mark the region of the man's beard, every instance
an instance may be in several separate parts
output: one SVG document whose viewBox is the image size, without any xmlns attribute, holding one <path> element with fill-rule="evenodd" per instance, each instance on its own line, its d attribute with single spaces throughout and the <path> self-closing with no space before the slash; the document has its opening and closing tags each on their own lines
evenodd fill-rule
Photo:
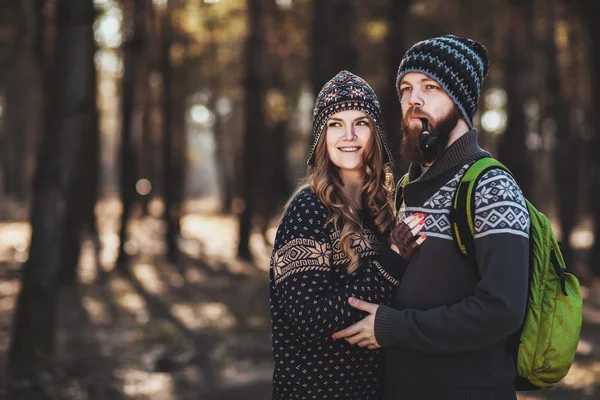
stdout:
<svg viewBox="0 0 600 400">
<path fill-rule="evenodd" d="M 402 118 L 402 124 L 403 138 L 401 148 L 402 154 L 408 161 L 421 164 L 430 163 L 439 157 L 444 151 L 450 139 L 450 135 L 456 126 L 461 117 L 460 111 L 455 105 L 447 115 L 437 120 L 430 115 L 421 110 L 417 110 L 413 107 L 409 108 Z M 431 135 L 437 138 L 437 145 L 432 148 L 425 153 L 421 150 L 421 134 L 423 131 L 421 124 L 411 126 L 410 118 L 414 115 L 427 119 L 429 124 L 428 129 Z"/>
</svg>

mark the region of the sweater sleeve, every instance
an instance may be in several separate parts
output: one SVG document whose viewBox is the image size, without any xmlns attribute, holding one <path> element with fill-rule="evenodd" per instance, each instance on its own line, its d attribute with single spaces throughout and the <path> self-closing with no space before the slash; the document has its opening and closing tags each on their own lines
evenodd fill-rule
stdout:
<svg viewBox="0 0 600 400">
<path fill-rule="evenodd" d="M 272 277 L 275 283 L 276 297 L 275 301 L 283 303 L 286 315 L 296 331 L 307 339 L 318 339 L 328 336 L 362 319 L 366 314 L 349 306 L 348 297 L 354 297 L 371 302 L 390 304 L 391 300 L 392 290 L 399 283 L 376 258 L 370 258 L 362 261 L 358 269 L 351 274 L 346 274 L 344 279 L 335 278 L 334 268 L 345 268 L 347 264 L 332 266 L 333 250 L 331 242 L 332 224 L 327 222 L 326 209 L 312 192 L 301 192 L 291 203 L 282 220 L 278 229 L 271 261 Z"/>
<path fill-rule="evenodd" d="M 391 281 L 397 286 L 401 280 L 408 266 L 408 260 L 403 257 L 388 246 L 378 255 L 376 265 L 384 276 L 389 276 Z"/>
<path fill-rule="evenodd" d="M 528 286 L 529 240 L 530 219 L 522 193 L 511 176 L 500 170 L 490 170 L 480 180 L 475 190 L 475 242 L 477 266 L 481 277 L 475 287 L 474 294 L 459 302 L 427 310 L 404 309 L 398 310 L 385 306 L 379 307 L 376 315 L 375 334 L 378 341 L 382 346 L 403 345 L 428 353 L 452 353 L 470 351 L 485 347 L 503 340 L 518 329 L 524 317 Z"/>
</svg>

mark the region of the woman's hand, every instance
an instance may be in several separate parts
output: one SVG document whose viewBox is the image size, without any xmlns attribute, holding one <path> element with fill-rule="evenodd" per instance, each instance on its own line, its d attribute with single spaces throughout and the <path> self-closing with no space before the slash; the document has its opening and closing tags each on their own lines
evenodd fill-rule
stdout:
<svg viewBox="0 0 600 400">
<path fill-rule="evenodd" d="M 389 240 L 392 250 L 393 250 L 407 260 L 423 242 L 426 238 L 426 234 L 420 235 L 418 234 L 424 226 L 425 220 L 425 216 L 421 213 L 417 213 L 406 218 L 395 226 L 390 233 Z"/>
</svg>

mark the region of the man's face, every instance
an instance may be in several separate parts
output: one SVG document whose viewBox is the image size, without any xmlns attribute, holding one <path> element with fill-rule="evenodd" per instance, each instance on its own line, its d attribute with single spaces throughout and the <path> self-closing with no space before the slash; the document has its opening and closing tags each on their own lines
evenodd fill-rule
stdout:
<svg viewBox="0 0 600 400">
<path fill-rule="evenodd" d="M 438 157 L 444 150 L 450 138 L 450 134 L 456 126 L 461 117 L 460 112 L 452 100 L 436 81 L 422 73 L 410 72 L 405 75 L 399 83 L 399 88 L 401 95 L 401 106 L 403 111 L 402 126 L 404 137 L 402 143 L 402 152 L 405 158 L 412 162 L 423 164 Z M 438 146 L 432 150 L 436 154 L 423 154 L 420 147 L 420 136 L 423 127 L 421 118 L 427 119 L 430 133 L 438 138 Z"/>
</svg>

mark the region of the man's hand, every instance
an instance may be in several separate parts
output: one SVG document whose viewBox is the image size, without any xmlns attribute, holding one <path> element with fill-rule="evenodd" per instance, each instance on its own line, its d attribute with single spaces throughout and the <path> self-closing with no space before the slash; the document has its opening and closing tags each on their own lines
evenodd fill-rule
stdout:
<svg viewBox="0 0 600 400">
<path fill-rule="evenodd" d="M 375 316 L 379 305 L 367 302 L 351 297 L 349 300 L 349 304 L 353 307 L 360 310 L 368 312 L 370 315 L 366 317 L 362 320 L 343 330 L 334 333 L 333 339 L 344 339 L 349 343 L 353 345 L 356 344 L 360 347 L 368 347 L 370 350 L 382 347 L 376 341 L 374 332 Z"/>
</svg>

